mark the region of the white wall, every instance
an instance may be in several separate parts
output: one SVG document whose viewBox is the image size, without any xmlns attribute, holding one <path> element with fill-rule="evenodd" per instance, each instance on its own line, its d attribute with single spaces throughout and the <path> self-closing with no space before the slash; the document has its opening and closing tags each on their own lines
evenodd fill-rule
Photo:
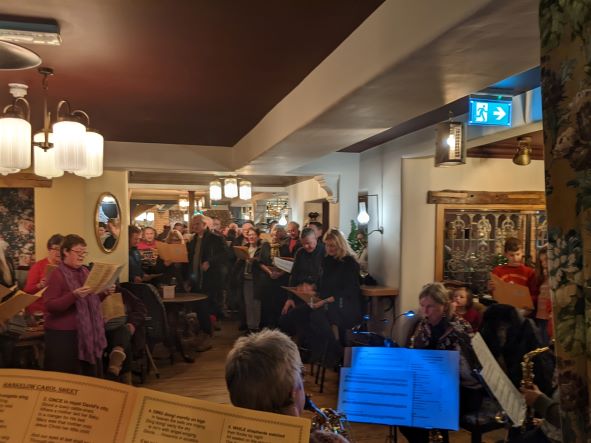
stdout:
<svg viewBox="0 0 591 443">
<path fill-rule="evenodd" d="M 368 252 L 369 273 L 382 284 L 398 288 L 400 292 L 397 303 L 397 311 L 416 308 L 416 297 L 421 286 L 434 279 L 435 221 L 435 205 L 426 204 L 428 190 L 467 189 L 478 191 L 512 191 L 521 190 L 536 191 L 544 189 L 543 161 L 535 161 L 527 167 L 516 166 L 509 160 L 483 159 L 469 159 L 466 165 L 447 168 L 435 168 L 433 156 L 435 132 L 433 128 L 426 128 L 362 153 L 360 161 L 359 191 L 379 195 L 381 221 L 384 231 L 383 235 L 377 232 L 370 234 Z"/>
<path fill-rule="evenodd" d="M 302 167 L 289 172 L 295 175 L 305 176 L 316 175 L 339 175 L 338 193 L 339 197 L 338 204 L 329 204 L 331 227 L 338 227 L 347 236 L 350 231 L 350 220 L 355 220 L 358 212 L 359 168 L 360 155 L 353 153 L 337 153 L 330 154 Z M 326 193 L 315 180 L 309 180 L 298 184 L 287 187 L 293 218 L 298 221 L 304 220 L 303 207 L 304 202 L 326 197 Z"/>
</svg>

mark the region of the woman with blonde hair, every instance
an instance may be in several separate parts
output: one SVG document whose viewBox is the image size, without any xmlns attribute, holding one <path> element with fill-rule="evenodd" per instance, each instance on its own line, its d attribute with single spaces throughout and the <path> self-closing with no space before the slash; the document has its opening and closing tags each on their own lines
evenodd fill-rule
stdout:
<svg viewBox="0 0 591 443">
<path fill-rule="evenodd" d="M 448 289 L 441 283 L 429 283 L 422 288 L 419 294 L 419 300 L 420 310 L 423 317 L 417 324 L 408 342 L 409 347 L 418 349 L 447 350 L 460 351 L 460 416 L 479 409 L 482 398 L 482 388 L 478 380 L 473 376 L 473 372 L 479 365 L 473 350 L 470 337 L 472 329 L 469 323 L 455 314 Z M 425 443 L 430 442 L 429 431 L 425 429 L 406 427 L 400 427 L 402 434 L 410 441 L 418 443 Z M 447 431 L 440 431 L 444 442 L 449 441 Z"/>
<path fill-rule="evenodd" d="M 337 229 L 332 228 L 327 231 L 323 238 L 326 254 L 322 261 L 322 275 L 318 283 L 318 293 L 319 299 L 311 304 L 310 328 L 314 338 L 312 348 L 312 358 L 320 356 L 326 348 L 323 363 L 328 366 L 333 366 L 339 363 L 342 356 L 343 347 L 346 330 L 360 323 L 362 318 L 362 308 L 359 276 L 360 272 L 359 266 L 343 234 Z M 338 339 L 333 332 L 333 326 L 339 329 Z"/>
</svg>

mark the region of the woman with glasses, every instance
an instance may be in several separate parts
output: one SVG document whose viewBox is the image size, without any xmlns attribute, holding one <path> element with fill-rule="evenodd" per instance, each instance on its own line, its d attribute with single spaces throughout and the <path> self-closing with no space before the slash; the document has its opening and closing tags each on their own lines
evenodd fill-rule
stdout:
<svg viewBox="0 0 591 443">
<path fill-rule="evenodd" d="M 44 369 L 90 376 L 102 376 L 101 357 L 107 344 L 105 336 L 104 322 L 100 306 L 102 300 L 108 295 L 114 292 L 114 286 L 102 294 L 93 294 L 84 284 L 89 272 L 84 263 L 87 253 L 85 240 L 78 235 L 70 234 L 65 237 L 61 245 L 61 262 L 49 278 L 47 289 L 44 295 L 46 312 L 45 323 L 45 354 Z"/>
<path fill-rule="evenodd" d="M 59 264 L 61 260 L 60 253 L 60 248 L 64 237 L 59 234 L 53 234 L 47 242 L 47 257 L 35 263 L 30 269 L 28 273 L 24 291 L 30 294 L 34 294 L 46 287 L 48 278 L 51 273 Z M 28 314 L 33 314 L 45 311 L 44 299 L 41 297 L 26 308 Z"/>
</svg>

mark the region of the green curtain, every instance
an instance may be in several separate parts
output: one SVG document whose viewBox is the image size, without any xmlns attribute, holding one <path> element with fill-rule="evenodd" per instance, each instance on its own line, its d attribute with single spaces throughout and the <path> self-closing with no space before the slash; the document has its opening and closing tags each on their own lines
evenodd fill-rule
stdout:
<svg viewBox="0 0 591 443">
<path fill-rule="evenodd" d="M 591 0 L 541 0 L 540 5 L 540 21 L 542 88 L 544 125 L 546 184 L 549 228 L 549 267 L 555 329 L 563 438 L 564 442 L 591 442 L 588 386 L 591 379 L 591 364 L 589 357 L 591 348 Z"/>
</svg>

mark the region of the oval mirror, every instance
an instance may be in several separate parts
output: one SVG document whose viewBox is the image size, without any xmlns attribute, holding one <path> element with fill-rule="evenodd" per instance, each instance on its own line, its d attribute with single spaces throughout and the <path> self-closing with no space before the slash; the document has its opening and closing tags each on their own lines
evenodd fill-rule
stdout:
<svg viewBox="0 0 591 443">
<path fill-rule="evenodd" d="M 115 250 L 119 241 L 121 230 L 121 211 L 120 206 L 115 196 L 110 193 L 104 193 L 99 196 L 96 207 L 95 216 L 95 235 L 99 246 L 104 252 L 109 253 Z"/>
</svg>

